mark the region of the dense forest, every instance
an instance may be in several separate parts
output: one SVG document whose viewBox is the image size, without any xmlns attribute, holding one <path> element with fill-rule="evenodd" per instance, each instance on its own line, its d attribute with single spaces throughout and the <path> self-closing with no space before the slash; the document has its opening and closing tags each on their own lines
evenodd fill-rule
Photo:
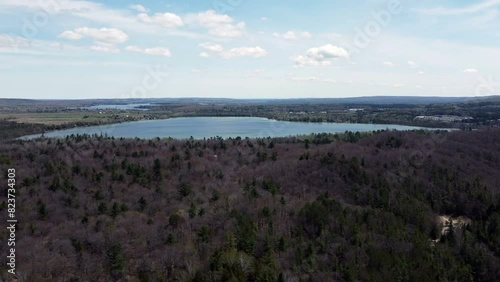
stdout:
<svg viewBox="0 0 500 282">
<path fill-rule="evenodd" d="M 393 132 L 322 134 L 300 137 L 252 139 L 232 138 L 228 139 L 214 138 L 204 140 L 140 139 L 118 139 L 99 136 L 72 136 L 62 139 L 17 140 L 0 142 L 0 165 L 2 189 L 0 212 L 3 223 L 7 214 L 7 169 L 16 168 L 17 259 L 16 270 L 18 281 L 333 281 L 498 281 L 500 274 L 500 130 L 491 128 L 478 131 L 434 132 Z M 1 241 L 6 242 L 9 230 L 1 229 Z M 12 281 L 12 274 L 2 273 L 2 281 Z M 6 255 L 2 254 L 2 264 L 7 265 Z M 451 217 L 448 221 L 440 221 L 440 216 Z"/>
</svg>

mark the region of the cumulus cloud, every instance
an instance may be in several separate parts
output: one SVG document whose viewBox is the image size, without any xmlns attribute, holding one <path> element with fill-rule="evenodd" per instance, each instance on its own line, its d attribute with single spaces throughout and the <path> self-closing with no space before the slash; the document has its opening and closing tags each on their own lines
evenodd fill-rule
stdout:
<svg viewBox="0 0 500 282">
<path fill-rule="evenodd" d="M 70 40 L 74 40 L 91 39 L 94 41 L 94 45 L 90 47 L 91 50 L 101 52 L 113 53 L 117 53 L 121 50 L 116 46 L 129 40 L 129 36 L 124 32 L 118 29 L 112 28 L 103 28 L 99 29 L 86 27 L 81 27 L 75 29 L 71 31 L 65 31 L 58 36 L 58 37 Z"/>
<path fill-rule="evenodd" d="M 289 31 L 283 34 L 275 33 L 272 34 L 273 37 L 282 39 L 287 40 L 292 40 L 307 39 L 312 37 L 311 33 L 306 31 L 302 32 L 299 32 Z"/>
<path fill-rule="evenodd" d="M 342 58 L 349 59 L 349 54 L 347 50 L 341 47 L 336 46 L 329 44 L 323 46 L 315 48 L 312 48 L 307 51 L 305 55 L 300 55 L 295 58 L 294 59 L 296 66 L 326 66 L 331 65 L 332 61 L 338 58 Z"/>
<path fill-rule="evenodd" d="M 135 5 L 130 5 L 129 8 L 133 10 L 135 10 L 141 13 L 146 13 L 148 12 L 148 8 L 147 10 L 144 6 L 137 4 Z"/>
<path fill-rule="evenodd" d="M 84 38 L 85 36 L 80 33 L 73 31 L 64 31 L 63 33 L 58 36 L 65 39 L 74 40 L 79 40 Z"/>
<path fill-rule="evenodd" d="M 200 57 L 206 58 L 210 57 L 210 53 L 216 54 L 225 59 L 230 59 L 240 57 L 249 57 L 258 58 L 266 56 L 268 53 L 266 50 L 258 46 L 254 47 L 245 47 L 233 48 L 229 50 L 225 50 L 221 45 L 209 42 L 203 43 L 198 45 L 205 49 L 205 52 L 200 53 Z"/>
<path fill-rule="evenodd" d="M 477 73 L 478 71 L 477 69 L 471 68 L 467 68 L 469 69 L 465 69 L 464 68 L 463 73 Z"/>
<path fill-rule="evenodd" d="M 171 53 L 169 49 L 167 48 L 158 47 L 150 48 L 144 48 L 136 46 L 127 46 L 125 49 L 126 51 L 140 53 L 147 55 L 160 56 L 171 57 Z"/>
<path fill-rule="evenodd" d="M 417 65 L 414 61 L 409 60 L 411 61 L 408 61 L 408 66 L 411 68 L 417 68 L 418 67 L 418 63 Z"/>
<path fill-rule="evenodd" d="M 394 63 L 389 61 L 385 61 L 384 63 L 383 61 L 383 65 L 386 67 L 391 67 L 389 68 L 397 67 L 398 65 Z"/>
<path fill-rule="evenodd" d="M 149 14 L 143 13 L 142 13 L 137 16 L 137 17 L 140 21 L 145 23 L 152 24 L 156 24 L 161 26 L 165 28 L 175 28 L 179 27 L 184 26 L 184 23 L 182 19 L 177 15 L 172 13 L 157 13 L 152 16 L 147 15 Z"/>
<path fill-rule="evenodd" d="M 224 58 L 229 59 L 239 57 L 249 57 L 258 58 L 266 56 L 268 54 L 266 50 L 262 48 L 257 46 L 258 47 L 243 47 L 230 49 L 228 52 L 223 52 L 222 55 Z"/>
<path fill-rule="evenodd" d="M 323 61 L 319 61 L 314 59 L 307 56 L 299 55 L 294 59 L 295 63 L 295 65 L 300 67 L 305 66 L 327 66 L 331 65 L 331 61 L 327 60 Z"/>
<path fill-rule="evenodd" d="M 86 38 L 92 39 L 97 42 L 107 43 L 112 44 L 119 44 L 124 42 L 129 39 L 128 35 L 122 31 L 118 29 L 112 28 L 104 28 L 98 29 L 94 28 L 82 27 L 76 29 L 72 31 L 64 31 L 59 37 L 71 40 L 80 40 Z"/>
<path fill-rule="evenodd" d="M 209 34 L 214 36 L 219 37 L 233 38 L 242 36 L 246 26 L 244 22 L 234 23 L 234 19 L 227 15 L 219 14 L 213 10 L 209 10 L 204 12 L 193 15 L 186 16 L 186 22 L 191 22 L 203 28 L 207 29 Z"/>
<path fill-rule="evenodd" d="M 221 45 L 212 43 L 210 42 L 206 42 L 199 45 L 199 46 L 207 50 L 214 52 L 222 52 L 224 49 Z"/>
</svg>

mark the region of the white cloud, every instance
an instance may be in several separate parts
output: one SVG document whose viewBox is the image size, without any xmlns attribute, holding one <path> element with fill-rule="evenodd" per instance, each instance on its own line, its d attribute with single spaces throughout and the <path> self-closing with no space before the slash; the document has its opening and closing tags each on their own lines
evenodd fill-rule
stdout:
<svg viewBox="0 0 500 282">
<path fill-rule="evenodd" d="M 197 25 L 207 29 L 209 34 L 214 36 L 219 37 L 233 38 L 242 36 L 246 26 L 244 22 L 239 22 L 234 25 L 234 19 L 227 15 L 218 14 L 218 13 L 212 10 L 209 10 L 204 12 L 193 15 L 189 15 L 186 17 L 186 21 Z"/>
<path fill-rule="evenodd" d="M 233 48 L 229 50 L 225 50 L 223 46 L 209 42 L 206 42 L 198 45 L 209 52 L 204 52 L 200 53 L 200 57 L 206 58 L 210 57 L 210 53 L 214 53 L 219 55 L 221 57 L 226 59 L 230 59 L 240 57 L 249 57 L 258 58 L 266 56 L 268 54 L 266 50 L 258 46 L 254 47 L 245 47 Z"/>
<path fill-rule="evenodd" d="M 224 49 L 221 45 L 212 43 L 210 42 L 206 42 L 199 45 L 199 46 L 207 50 L 214 52 L 222 52 Z"/>
<path fill-rule="evenodd" d="M 158 47 L 150 48 L 144 48 L 136 46 L 127 46 L 125 49 L 126 51 L 140 53 L 147 55 L 160 56 L 171 57 L 171 53 L 169 49 L 167 48 Z"/>
<path fill-rule="evenodd" d="M 133 10 L 137 11 L 141 13 L 146 13 L 150 10 L 147 9 L 143 6 L 139 4 L 135 4 L 137 5 L 130 5 L 129 8 Z"/>
<path fill-rule="evenodd" d="M 50 22 L 58 20 L 53 16 L 67 15 L 74 17 L 92 21 L 98 23 L 104 23 L 107 25 L 139 31 L 144 30 L 146 26 L 142 24 L 133 16 L 131 16 L 128 10 L 111 9 L 102 4 L 89 1 L 73 0 L 41 1 L 25 0 L 0 0 L 0 10 L 17 9 L 29 9 L 33 12 L 29 15 L 34 15 L 41 12 L 48 14 Z M 28 17 L 30 20 L 31 16 Z"/>
<path fill-rule="evenodd" d="M 169 49 L 167 48 L 157 47 L 153 47 L 155 48 L 146 48 L 143 53 L 147 55 L 161 56 L 170 57 L 171 57 L 171 53 Z"/>
<path fill-rule="evenodd" d="M 408 61 L 408 64 L 410 68 L 418 68 L 418 64 L 413 61 L 409 60 L 411 61 Z"/>
<path fill-rule="evenodd" d="M 430 9 L 426 9 L 418 10 L 422 14 L 434 16 L 452 16 L 468 14 L 477 13 L 494 7 L 500 5 L 500 0 L 489 0 L 476 4 L 472 5 L 462 8 L 442 8 L 442 7 Z"/>
<path fill-rule="evenodd" d="M 222 24 L 230 24 L 234 21 L 230 16 L 226 15 L 219 14 L 213 10 L 207 10 L 207 11 L 199 13 L 195 16 L 196 21 L 202 26 L 210 27 Z"/>
<path fill-rule="evenodd" d="M 329 44 L 316 48 L 312 48 L 307 51 L 305 55 L 299 55 L 294 59 L 296 66 L 326 66 L 331 65 L 332 61 L 338 58 L 342 58 L 349 59 L 349 54 L 347 50 L 341 47 L 336 46 Z"/>
<path fill-rule="evenodd" d="M 418 73 L 419 75 L 423 75 L 425 73 L 423 71 L 419 71 Z"/>
<path fill-rule="evenodd" d="M 73 31 L 64 31 L 63 33 L 58 36 L 61 38 L 72 40 L 79 40 L 84 38 L 84 35 L 81 34 Z"/>
<path fill-rule="evenodd" d="M 124 9 L 114 9 L 102 4 L 89 1 L 75 0 L 40 1 L 26 0 L 0 0 L 0 11 L 8 11 L 9 9 L 16 13 L 18 9 L 28 9 L 32 11 L 28 16 L 29 20 L 34 15 L 41 11 L 48 13 L 51 26 L 54 22 L 59 21 L 67 16 L 71 22 L 76 18 L 78 23 L 80 19 L 128 31 L 132 31 L 140 33 L 170 35 L 192 38 L 199 38 L 204 36 L 196 32 L 190 31 L 181 32 L 170 28 L 179 26 L 182 19 L 176 15 L 167 13 L 166 14 L 148 15 L 148 11 L 143 12 L 139 15 L 134 15 L 130 10 Z M 170 30 L 164 31 L 166 25 Z M 142 8 L 134 7 L 140 10 Z"/>
<path fill-rule="evenodd" d="M 294 59 L 295 63 L 295 65 L 300 67 L 305 66 L 327 66 L 331 65 L 331 62 L 329 60 L 323 61 L 319 61 L 309 57 L 301 55 L 299 55 Z"/>
<path fill-rule="evenodd" d="M 243 32 L 245 28 L 245 22 L 241 22 L 235 25 L 226 24 L 217 26 L 209 29 L 209 34 L 212 35 L 219 37 L 224 37 L 233 38 L 242 36 Z"/>
<path fill-rule="evenodd" d="M 59 35 L 59 37 L 70 40 L 79 40 L 87 38 L 94 40 L 94 45 L 90 47 L 91 50 L 100 52 L 113 53 L 117 53 L 120 51 L 116 46 L 127 41 L 129 37 L 126 33 L 118 29 L 112 28 L 102 28 L 100 29 L 84 27 L 80 27 L 72 31 L 65 31 Z"/>
<path fill-rule="evenodd" d="M 397 67 L 398 65 L 394 63 L 389 61 L 385 61 L 384 63 L 383 61 L 383 65 L 386 67 L 391 67 L 389 68 Z"/>
<path fill-rule="evenodd" d="M 171 13 L 156 13 L 155 15 L 151 16 L 145 13 L 140 13 L 137 17 L 140 21 L 145 23 L 152 24 L 156 24 L 161 26 L 165 28 L 177 28 L 185 25 L 183 21 L 178 15 Z"/>
<path fill-rule="evenodd" d="M 343 48 L 329 44 L 316 48 L 312 48 L 307 51 L 307 56 L 314 58 L 318 60 L 332 59 L 342 57 L 347 59 L 349 56 L 348 51 Z"/>
<path fill-rule="evenodd" d="M 477 73 L 478 71 L 478 70 L 473 68 L 469 68 L 464 70 L 463 69 L 463 73 Z"/>
<path fill-rule="evenodd" d="M 258 46 L 256 47 L 246 47 L 234 48 L 228 51 L 229 52 L 223 52 L 221 56 L 227 59 L 228 59 L 240 57 L 249 57 L 258 58 L 266 56 L 268 54 L 266 50 Z"/>
<path fill-rule="evenodd" d="M 104 28 L 98 29 L 94 28 L 82 27 L 76 29 L 73 31 L 64 31 L 59 37 L 71 40 L 78 40 L 86 38 L 90 38 L 97 42 L 100 42 L 114 44 L 119 44 L 124 42 L 129 39 L 128 35 L 122 31 L 118 29 L 112 28 Z"/>
<path fill-rule="evenodd" d="M 287 40 L 292 40 L 307 39 L 312 37 L 311 33 L 306 31 L 302 32 L 299 32 L 289 31 L 283 34 L 275 33 L 272 34 L 273 37 L 282 39 Z"/>
<path fill-rule="evenodd" d="M 16 49 L 17 48 L 23 48 L 28 47 L 31 45 L 30 41 L 29 41 L 24 38 L 18 36 L 14 36 L 5 34 L 0 34 L 0 47 L 7 47 L 12 48 L 12 50 Z"/>
</svg>

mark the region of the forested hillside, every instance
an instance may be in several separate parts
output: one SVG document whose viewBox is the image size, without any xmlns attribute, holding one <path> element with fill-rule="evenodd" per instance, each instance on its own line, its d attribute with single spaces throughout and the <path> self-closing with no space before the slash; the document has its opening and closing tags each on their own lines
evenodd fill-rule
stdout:
<svg viewBox="0 0 500 282">
<path fill-rule="evenodd" d="M 77 136 L 60 139 L 42 139 L 31 141 L 11 141 L 0 144 L 0 164 L 2 189 L 0 213 L 4 223 L 7 212 L 7 168 L 15 168 L 17 184 L 16 213 L 18 218 L 16 271 L 21 281 L 373 281 L 497 281 L 500 276 L 500 129 L 487 129 L 482 131 L 442 133 L 416 132 L 385 132 L 370 134 L 315 135 L 308 138 L 175 140 L 165 139 L 148 140 Z M 440 215 L 470 219 L 470 224 L 450 226 L 447 233 L 437 221 Z M 8 230 L 2 229 L 2 242 L 7 242 Z M 10 281 L 11 276 L 3 273 L 3 281 Z M 2 254 L 2 264 L 7 264 L 6 255 Z"/>
</svg>

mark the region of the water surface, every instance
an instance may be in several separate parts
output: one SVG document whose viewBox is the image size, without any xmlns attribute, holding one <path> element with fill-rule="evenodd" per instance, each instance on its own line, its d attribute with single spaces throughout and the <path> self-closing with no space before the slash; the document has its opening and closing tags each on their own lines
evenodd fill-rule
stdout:
<svg viewBox="0 0 500 282">
<path fill-rule="evenodd" d="M 310 123 L 277 121 L 264 118 L 246 117 L 188 117 L 184 118 L 176 118 L 161 120 L 151 120 L 108 125 L 76 128 L 45 133 L 44 137 L 57 137 L 61 138 L 74 134 L 94 134 L 128 138 L 142 138 L 169 137 L 183 139 L 192 137 L 196 139 L 201 139 L 219 136 L 224 138 L 235 137 L 248 137 L 252 138 L 265 137 L 282 137 L 315 133 L 342 133 L 346 131 L 359 132 L 365 132 L 379 130 L 405 130 L 424 129 L 419 127 L 396 125 L 374 124 L 325 123 Z M 28 139 L 39 137 L 42 135 L 40 134 L 22 137 Z"/>
<path fill-rule="evenodd" d="M 106 104 L 101 105 L 97 105 L 86 107 L 82 107 L 82 109 L 93 110 L 140 110 L 144 111 L 149 109 L 145 108 L 139 108 L 141 107 L 145 107 L 156 106 L 153 104 L 149 103 L 145 103 L 143 104 L 125 104 L 119 105 L 121 104 L 116 104 L 104 105 Z"/>
</svg>

